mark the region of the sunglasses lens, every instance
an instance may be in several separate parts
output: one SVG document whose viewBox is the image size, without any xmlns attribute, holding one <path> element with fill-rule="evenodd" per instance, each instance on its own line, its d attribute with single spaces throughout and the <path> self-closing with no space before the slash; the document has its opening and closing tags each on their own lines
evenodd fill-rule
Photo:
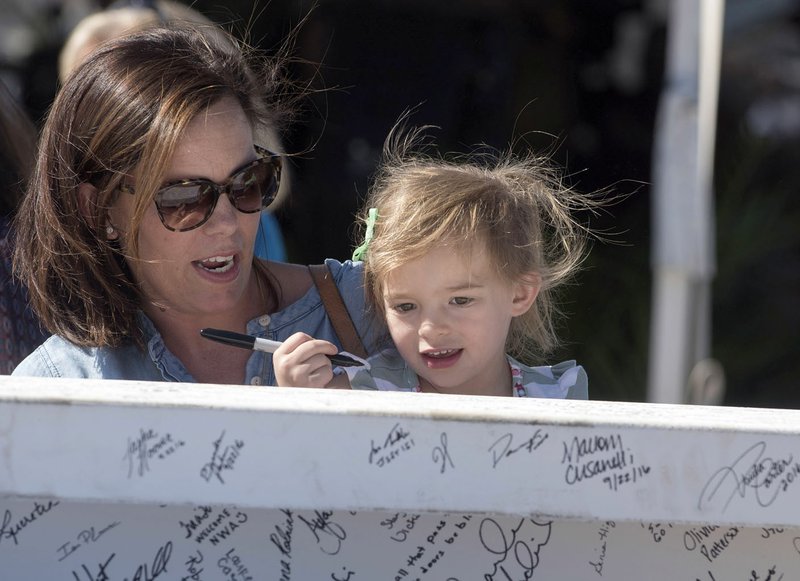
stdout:
<svg viewBox="0 0 800 581">
<path fill-rule="evenodd" d="M 232 177 L 230 188 L 230 198 L 234 206 L 241 212 L 250 213 L 256 212 L 270 205 L 274 199 L 278 189 L 277 173 L 273 164 L 270 159 L 261 159 L 261 160 Z"/>
<path fill-rule="evenodd" d="M 207 217 L 213 204 L 214 194 L 212 184 L 200 183 L 196 184 L 180 184 L 167 187 L 158 192 L 155 197 L 155 202 L 162 220 L 167 227 L 174 230 L 181 231 L 193 228 L 204 221 Z"/>
<path fill-rule="evenodd" d="M 268 156 L 257 160 L 230 177 L 227 186 L 220 186 L 206 180 L 189 181 L 168 186 L 155 193 L 155 203 L 161 220 L 168 229 L 176 231 L 187 231 L 202 225 L 210 216 L 222 191 L 227 194 L 232 205 L 239 211 L 245 213 L 255 213 L 268 206 L 273 202 L 278 191 L 280 175 L 280 159 L 273 156 Z"/>
</svg>

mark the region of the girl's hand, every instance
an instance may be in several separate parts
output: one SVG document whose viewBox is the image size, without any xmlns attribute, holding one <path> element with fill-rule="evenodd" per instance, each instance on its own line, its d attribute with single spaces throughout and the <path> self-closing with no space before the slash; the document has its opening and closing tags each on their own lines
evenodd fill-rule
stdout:
<svg viewBox="0 0 800 581">
<path fill-rule="evenodd" d="M 324 340 L 317 340 L 304 333 L 299 332 L 290 336 L 273 354 L 273 364 L 278 385 L 285 387 L 305 387 L 324 388 L 333 378 L 333 370 L 331 360 L 325 355 L 335 355 L 339 350 L 334 344 Z"/>
</svg>

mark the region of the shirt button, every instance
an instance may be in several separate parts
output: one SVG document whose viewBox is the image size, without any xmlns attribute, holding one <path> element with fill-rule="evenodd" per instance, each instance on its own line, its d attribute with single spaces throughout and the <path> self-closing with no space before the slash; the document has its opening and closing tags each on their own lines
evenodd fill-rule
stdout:
<svg viewBox="0 0 800 581">
<path fill-rule="evenodd" d="M 258 321 L 259 325 L 266 328 L 270 323 L 272 318 L 268 315 L 262 315 L 264 316 L 259 317 Z"/>
<path fill-rule="evenodd" d="M 261 379 L 259 376 L 255 376 L 250 380 L 251 385 L 260 385 L 261 383 Z"/>
</svg>

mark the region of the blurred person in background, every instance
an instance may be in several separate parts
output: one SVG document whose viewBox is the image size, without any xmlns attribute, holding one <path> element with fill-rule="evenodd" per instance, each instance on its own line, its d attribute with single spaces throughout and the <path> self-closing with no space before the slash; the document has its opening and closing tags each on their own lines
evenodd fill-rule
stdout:
<svg viewBox="0 0 800 581">
<path fill-rule="evenodd" d="M 11 222 L 22 196 L 35 159 L 36 129 L 3 82 L 0 79 L 0 186 L 2 194 L 0 198 L 0 374 L 10 374 L 18 363 L 44 341 L 45 335 L 28 306 L 28 297 L 26 291 L 12 275 L 11 258 L 13 251 L 12 245 Z"/>
</svg>

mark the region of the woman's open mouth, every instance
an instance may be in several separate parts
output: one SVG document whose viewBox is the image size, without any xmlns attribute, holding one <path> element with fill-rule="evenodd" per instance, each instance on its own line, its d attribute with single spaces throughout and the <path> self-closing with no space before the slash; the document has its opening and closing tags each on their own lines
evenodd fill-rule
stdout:
<svg viewBox="0 0 800 581">
<path fill-rule="evenodd" d="M 215 256 L 199 261 L 194 262 L 201 268 L 206 271 L 217 274 L 221 274 L 226 272 L 233 268 L 235 264 L 234 255 L 229 255 L 227 256 Z"/>
</svg>

